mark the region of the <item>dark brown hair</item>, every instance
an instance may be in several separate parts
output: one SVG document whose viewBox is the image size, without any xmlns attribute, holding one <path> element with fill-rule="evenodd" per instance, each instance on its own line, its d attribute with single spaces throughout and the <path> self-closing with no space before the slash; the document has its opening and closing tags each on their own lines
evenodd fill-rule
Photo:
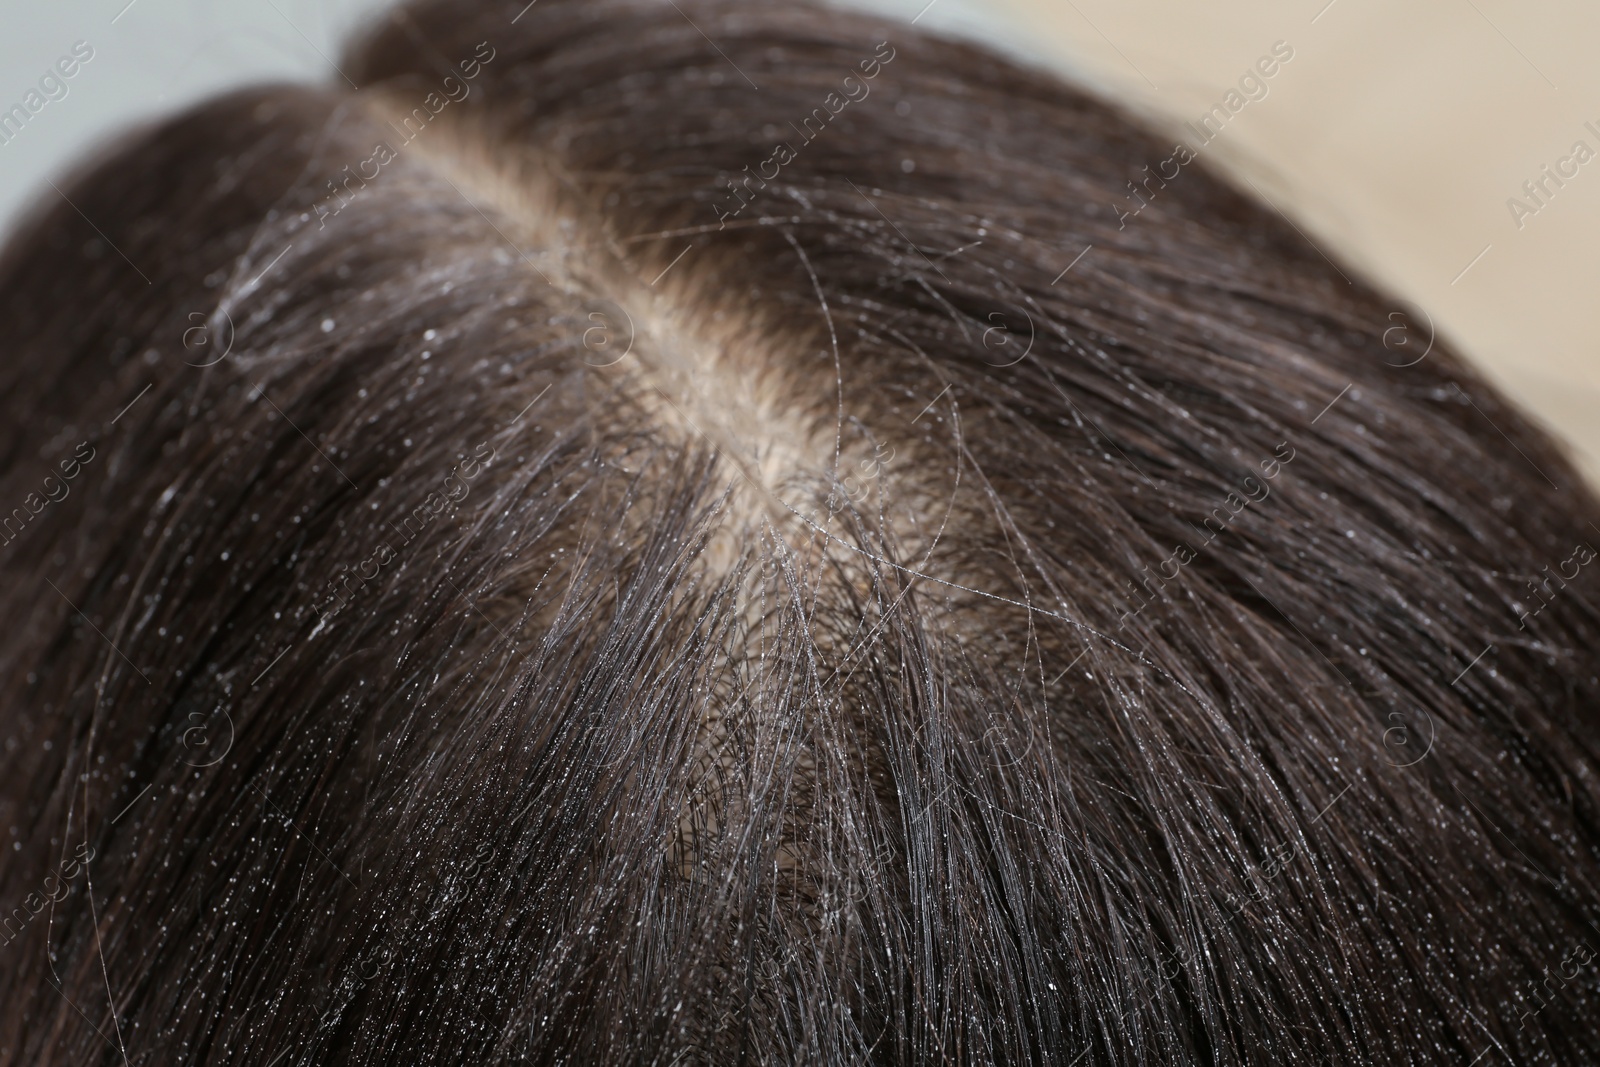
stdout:
<svg viewBox="0 0 1600 1067">
<path fill-rule="evenodd" d="M 427 0 L 390 15 L 339 62 L 360 90 L 276 87 L 233 94 L 127 140 L 45 202 L 0 261 L 4 638 L 0 640 L 0 1064 L 889 1063 L 1222 1064 L 1577 1063 L 1600 1047 L 1596 731 L 1600 508 L 1556 447 L 1440 343 L 1396 322 L 1400 305 L 1331 264 L 1279 216 L 1192 160 L 1133 216 L 1115 206 L 1176 148 L 1101 102 L 979 49 L 871 18 L 791 4 Z"/>
</svg>

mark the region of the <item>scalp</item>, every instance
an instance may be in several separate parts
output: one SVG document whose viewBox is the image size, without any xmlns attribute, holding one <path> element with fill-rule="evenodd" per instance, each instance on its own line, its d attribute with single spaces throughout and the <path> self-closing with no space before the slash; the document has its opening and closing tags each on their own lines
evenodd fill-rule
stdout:
<svg viewBox="0 0 1600 1067">
<path fill-rule="evenodd" d="M 1595 595 L 1576 578 L 1520 630 L 1528 580 L 1572 552 L 1600 511 L 1558 449 L 1447 349 L 1403 368 L 1382 342 L 1394 301 L 1339 272 L 1286 223 L 1197 162 L 1126 226 L 1107 204 L 1171 145 L 1086 95 L 978 50 L 851 14 L 744 4 L 544 3 L 512 23 L 512 5 L 422 2 L 381 23 L 340 61 L 359 93 L 269 87 L 222 99 L 142 134 L 65 187 L 117 251 L 100 246 L 67 205 L 39 216 L 0 263 L 0 300 L 17 331 L 5 366 L 4 490 L 19 498 L 65 444 L 92 439 L 104 460 L 4 548 L 4 770 L 0 902 L 22 899 L 81 842 L 94 848 L 85 878 L 2 950 L 0 1062 L 341 1062 L 683 1061 L 1224 1063 L 1435 1062 L 1496 1046 L 1520 1062 L 1570 1062 L 1595 1043 L 1593 974 L 1561 982 L 1562 1002 L 1529 1016 L 1540 980 L 1595 932 Z M 870 93 L 834 111 L 822 102 L 887 41 Z M 777 176 L 729 187 L 800 137 Z M 816 137 L 786 129 L 822 104 L 831 116 Z"/>
</svg>

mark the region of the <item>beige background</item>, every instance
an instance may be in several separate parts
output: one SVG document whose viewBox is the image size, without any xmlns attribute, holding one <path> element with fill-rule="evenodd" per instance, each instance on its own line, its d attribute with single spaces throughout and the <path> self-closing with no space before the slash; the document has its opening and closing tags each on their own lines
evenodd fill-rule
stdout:
<svg viewBox="0 0 1600 1067">
<path fill-rule="evenodd" d="M 1600 138 L 1583 127 L 1600 119 L 1600 5 L 1546 0 L 1278 0 L 1239 0 L 1207 5 L 1169 0 L 993 0 L 1008 20 L 1031 28 L 1030 47 L 1077 71 L 1080 78 L 1167 124 L 1197 119 L 1278 39 L 1293 45 L 1296 57 L 1271 80 L 1269 96 L 1244 108 L 1206 150 L 1252 180 L 1320 245 L 1408 299 L 1501 385 L 1570 442 L 1594 482 L 1600 474 L 1600 299 L 1600 158 L 1582 168 L 1518 229 L 1506 202 L 1581 139 L 1600 154 Z"/>
<path fill-rule="evenodd" d="M 1296 57 L 1271 80 L 1268 97 L 1247 106 L 1205 150 L 1208 157 L 1253 181 L 1321 246 L 1405 297 L 1442 333 L 1572 444 L 1593 479 L 1600 475 L 1600 360 L 1594 283 L 1600 278 L 1600 159 L 1588 165 L 1518 230 L 1505 202 L 1581 137 L 1600 152 L 1600 139 L 1583 128 L 1587 119 L 1600 128 L 1600 5 L 1561 0 L 1225 0 L 922 0 L 858 0 L 853 4 L 916 18 L 927 28 L 981 38 L 1025 59 L 1050 65 L 1164 124 L 1197 119 L 1278 39 L 1292 44 Z M 9 222 L 30 198 L 57 195 L 44 183 L 97 143 L 224 88 L 271 79 L 334 81 L 331 62 L 346 34 L 384 0 L 0 0 L 0 103 L 14 102 L 78 38 L 92 42 L 97 56 L 72 82 L 70 95 L 41 111 L 20 139 L 0 148 L 0 226 Z"/>
</svg>

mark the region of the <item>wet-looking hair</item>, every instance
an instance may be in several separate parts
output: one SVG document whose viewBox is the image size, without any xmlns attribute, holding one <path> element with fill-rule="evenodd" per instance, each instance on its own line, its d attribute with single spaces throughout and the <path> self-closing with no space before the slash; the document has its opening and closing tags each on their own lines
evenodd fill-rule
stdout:
<svg viewBox="0 0 1600 1067">
<path fill-rule="evenodd" d="M 1051 77 L 902 24 L 791 4 L 436 0 L 387 16 L 338 62 L 358 90 L 278 87 L 230 95 L 128 139 L 45 200 L 0 262 L 0 568 L 0 1064 L 1464 1064 L 1577 1064 L 1600 1048 L 1600 783 L 1596 779 L 1600 507 L 1556 446 L 1394 301 L 1330 262 L 1283 218 L 1212 171 L 1202 144 L 1162 137 Z"/>
</svg>

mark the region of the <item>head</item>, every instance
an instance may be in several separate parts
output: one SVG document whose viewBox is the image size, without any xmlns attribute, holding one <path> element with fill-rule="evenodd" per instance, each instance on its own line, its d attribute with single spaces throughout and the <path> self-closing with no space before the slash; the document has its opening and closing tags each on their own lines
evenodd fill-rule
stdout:
<svg viewBox="0 0 1600 1067">
<path fill-rule="evenodd" d="M 0 1063 L 1029 1062 L 1236 1064 L 1575 1060 L 1600 1044 L 1596 741 L 1600 507 L 1555 445 L 1438 340 L 1394 337 L 1396 299 L 1342 273 L 1279 216 L 1194 159 L 1133 217 L 1107 207 L 1175 147 L 1106 103 L 978 49 L 877 19 L 794 5 L 551 0 L 535 5 L 426 0 L 378 22 L 339 62 L 360 90 L 271 87 L 225 96 L 140 135 L 85 168 L 15 237 L 0 264 L 5 515 L 0 650 Z"/>
</svg>

